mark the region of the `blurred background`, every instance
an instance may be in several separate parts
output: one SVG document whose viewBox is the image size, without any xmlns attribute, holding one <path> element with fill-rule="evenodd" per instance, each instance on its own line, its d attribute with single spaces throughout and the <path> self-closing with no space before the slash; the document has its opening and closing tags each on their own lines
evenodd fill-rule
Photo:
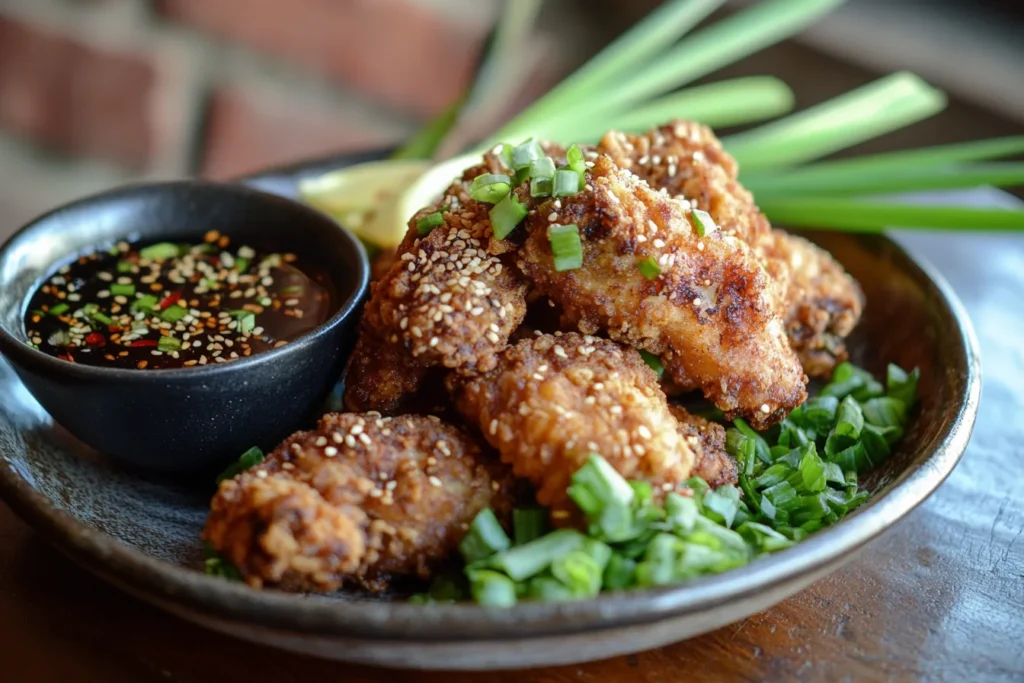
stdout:
<svg viewBox="0 0 1024 683">
<path fill-rule="evenodd" d="M 310 157 L 395 144 L 455 97 L 471 75 L 475 58 L 502 0 L 0 0 L 0 239 L 38 213 L 62 201 L 134 179 L 198 175 L 225 178 Z M 801 36 L 717 73 L 710 80 L 746 74 L 775 74 L 797 91 L 798 107 L 815 103 L 898 69 L 910 69 L 951 94 L 954 103 L 941 116 L 853 151 L 894 148 L 1024 132 L 1024 2 L 1012 0 L 852 0 Z M 652 0 L 550 0 L 545 6 L 531 50 L 541 54 L 539 69 L 510 107 L 521 107 L 659 2 Z"/>
</svg>

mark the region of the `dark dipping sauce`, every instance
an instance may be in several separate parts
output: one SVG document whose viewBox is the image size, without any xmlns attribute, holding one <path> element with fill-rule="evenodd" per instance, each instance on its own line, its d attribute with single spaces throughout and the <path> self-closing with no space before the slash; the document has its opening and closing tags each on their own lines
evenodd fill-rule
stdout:
<svg viewBox="0 0 1024 683">
<path fill-rule="evenodd" d="M 294 254 L 231 244 L 228 237 L 210 231 L 200 244 L 159 243 L 139 248 L 125 242 L 78 259 L 47 278 L 30 299 L 25 325 L 30 344 L 47 354 L 80 364 L 131 369 L 169 369 L 228 362 L 279 347 L 321 325 L 334 311 L 333 293 L 326 274 L 299 262 Z"/>
</svg>

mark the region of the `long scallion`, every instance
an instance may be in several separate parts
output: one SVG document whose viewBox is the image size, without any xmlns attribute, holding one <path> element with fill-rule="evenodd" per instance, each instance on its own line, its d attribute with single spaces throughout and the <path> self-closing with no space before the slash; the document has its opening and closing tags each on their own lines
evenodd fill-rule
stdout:
<svg viewBox="0 0 1024 683">
<path fill-rule="evenodd" d="M 984 209 L 955 206 L 921 206 L 879 201 L 832 198 L 769 197 L 759 201 L 760 208 L 772 222 L 792 227 L 834 228 L 852 232 L 880 233 L 890 228 L 918 228 L 944 230 L 984 231 L 1024 231 L 1024 209 Z"/>
<path fill-rule="evenodd" d="M 944 95 L 913 74 L 901 72 L 886 77 L 818 105 L 776 121 L 739 134 L 723 138 L 723 144 L 745 171 L 789 166 L 812 160 L 926 118 L 942 110 L 947 102 Z"/>
</svg>

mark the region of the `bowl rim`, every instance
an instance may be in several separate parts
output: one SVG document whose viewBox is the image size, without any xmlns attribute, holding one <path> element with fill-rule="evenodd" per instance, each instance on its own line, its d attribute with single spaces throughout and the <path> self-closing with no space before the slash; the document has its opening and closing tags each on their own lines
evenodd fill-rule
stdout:
<svg viewBox="0 0 1024 683">
<path fill-rule="evenodd" d="M 7 459 L 0 458 L 0 497 L 55 546 L 94 573 L 155 604 L 193 611 L 207 621 L 238 623 L 292 633 L 380 642 L 452 643 L 459 641 L 493 642 L 507 639 L 526 640 L 648 624 L 701 612 L 781 586 L 797 577 L 815 572 L 851 554 L 914 510 L 949 476 L 966 449 L 977 416 L 981 390 L 981 367 L 978 341 L 966 311 L 948 283 L 931 265 L 910 255 L 902 246 L 885 236 L 861 236 L 877 241 L 903 260 L 917 278 L 927 283 L 938 305 L 956 323 L 954 339 L 965 362 L 965 375 L 955 414 L 936 437 L 937 447 L 928 457 L 900 473 L 883 493 L 835 526 L 822 531 L 791 548 L 728 572 L 680 585 L 602 595 L 589 600 L 563 603 L 521 603 L 510 609 L 487 608 L 469 604 L 436 604 L 427 609 L 420 605 L 376 600 L 339 601 L 273 591 L 259 591 L 166 562 L 137 550 L 53 507 L 46 496 L 32 488 Z M 272 171 L 248 178 L 257 181 L 275 176 Z M 302 174 L 301 166 L 286 169 L 294 178 Z M 335 158 L 337 168 L 349 163 L 345 156 Z"/>
<path fill-rule="evenodd" d="M 97 379 L 130 382 L 144 382 L 178 380 L 199 380 L 228 373 L 242 372 L 272 360 L 282 360 L 307 351 L 310 344 L 339 326 L 354 313 L 368 290 L 370 275 L 369 259 L 363 244 L 355 235 L 326 215 L 292 198 L 258 189 L 251 184 L 197 179 L 184 179 L 129 183 L 73 200 L 41 214 L 22 226 L 0 245 L 0 261 L 22 239 L 56 215 L 86 206 L 121 201 L 135 195 L 180 189 L 199 188 L 221 193 L 231 193 L 261 201 L 273 201 L 304 217 L 308 221 L 331 223 L 341 239 L 344 249 L 354 254 L 358 265 L 355 283 L 339 301 L 333 314 L 314 328 L 291 340 L 288 344 L 230 362 L 187 367 L 143 370 L 71 363 L 37 350 L 18 339 L 8 326 L 0 322 L 0 352 L 11 361 L 50 374 L 63 374 L 84 380 Z M 336 278 L 329 274 L 334 285 L 338 284 Z"/>
</svg>

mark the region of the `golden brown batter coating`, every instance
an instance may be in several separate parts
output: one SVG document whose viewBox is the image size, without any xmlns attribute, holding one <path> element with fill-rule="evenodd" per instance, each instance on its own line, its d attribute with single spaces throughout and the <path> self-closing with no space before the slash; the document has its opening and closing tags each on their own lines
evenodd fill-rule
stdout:
<svg viewBox="0 0 1024 683">
<path fill-rule="evenodd" d="M 700 477 L 713 487 L 737 483 L 738 478 L 737 463 L 725 450 L 726 432 L 723 426 L 691 413 L 682 406 L 670 405 L 670 410 L 679 423 L 681 432 L 686 442 L 695 452 L 694 476 Z"/>
<path fill-rule="evenodd" d="M 864 304 L 864 295 L 859 285 L 828 252 L 801 237 L 778 230 L 774 230 L 759 242 L 757 249 L 770 273 L 785 284 L 785 318 L 788 336 L 792 345 L 800 357 L 806 372 L 813 377 L 829 378 L 836 364 L 848 357 L 843 341 L 852 331 L 860 319 Z"/>
<path fill-rule="evenodd" d="M 761 428 L 779 421 L 806 398 L 806 377 L 787 339 L 781 317 L 775 308 L 774 284 L 746 242 L 717 229 L 702 239 L 693 227 L 688 203 L 654 190 L 634 174 L 616 167 L 609 157 L 600 156 L 587 175 L 587 188 L 573 196 L 543 202 L 525 221 L 526 241 L 519 253 L 519 267 L 540 291 L 563 308 L 563 319 L 589 335 L 604 330 L 613 339 L 659 355 L 672 379 L 681 386 L 698 386 L 710 400 L 731 416 L 740 414 Z M 554 224 L 576 224 L 580 230 L 584 263 L 580 269 L 555 272 L 547 228 Z M 660 275 L 650 280 L 641 273 L 637 262 L 650 258 L 660 265 Z"/>
<path fill-rule="evenodd" d="M 639 136 L 612 131 L 603 138 L 597 149 L 610 155 L 620 167 L 627 168 L 656 188 L 665 189 L 674 196 L 682 196 L 709 214 L 725 231 L 736 235 L 752 246 L 773 278 L 778 282 L 779 308 L 783 313 L 791 344 L 800 356 L 807 374 L 818 377 L 829 377 L 836 363 L 847 358 L 843 341 L 859 320 L 864 304 L 863 294 L 857 282 L 824 250 L 802 239 L 771 227 L 756 205 L 753 197 L 737 180 L 739 167 L 709 128 L 690 121 L 675 121 Z"/>
<path fill-rule="evenodd" d="M 381 280 L 371 285 L 371 296 L 363 312 L 358 342 L 349 362 L 344 400 L 346 408 L 353 411 L 376 410 L 389 415 L 416 404 L 416 393 L 432 369 L 449 368 L 471 372 L 491 368 L 493 354 L 502 348 L 525 315 L 526 282 L 510 261 L 486 252 L 491 230 L 487 206 L 471 199 L 460 181 L 452 185 L 437 206 L 420 210 L 409 222 L 410 227 L 393 266 Z M 445 222 L 423 237 L 418 234 L 417 220 L 438 210 L 447 207 L 442 213 Z"/>
<path fill-rule="evenodd" d="M 513 468 L 517 476 L 531 480 L 540 504 L 564 509 L 568 501 L 566 491 L 571 478 L 593 452 L 601 455 L 624 477 L 652 482 L 658 490 L 670 490 L 690 476 L 694 455 L 682 437 L 654 373 L 635 351 L 606 340 L 574 333 L 543 335 L 519 342 L 500 355 L 496 368 L 471 378 L 451 376 L 449 382 L 458 410 L 469 420 L 479 425 L 485 438 Z"/>
<path fill-rule="evenodd" d="M 254 587 L 272 586 L 287 590 L 328 592 L 352 581 L 375 593 L 384 590 L 392 575 L 414 575 L 426 579 L 433 569 L 452 555 L 476 513 L 490 506 L 501 516 L 511 510 L 511 478 L 506 465 L 485 458 L 476 444 L 463 433 L 433 417 L 409 416 L 387 418 L 374 414 L 329 413 L 321 419 L 316 431 L 300 432 L 287 439 L 260 465 L 220 484 L 202 538 L 237 567 L 248 584 Z"/>
</svg>

